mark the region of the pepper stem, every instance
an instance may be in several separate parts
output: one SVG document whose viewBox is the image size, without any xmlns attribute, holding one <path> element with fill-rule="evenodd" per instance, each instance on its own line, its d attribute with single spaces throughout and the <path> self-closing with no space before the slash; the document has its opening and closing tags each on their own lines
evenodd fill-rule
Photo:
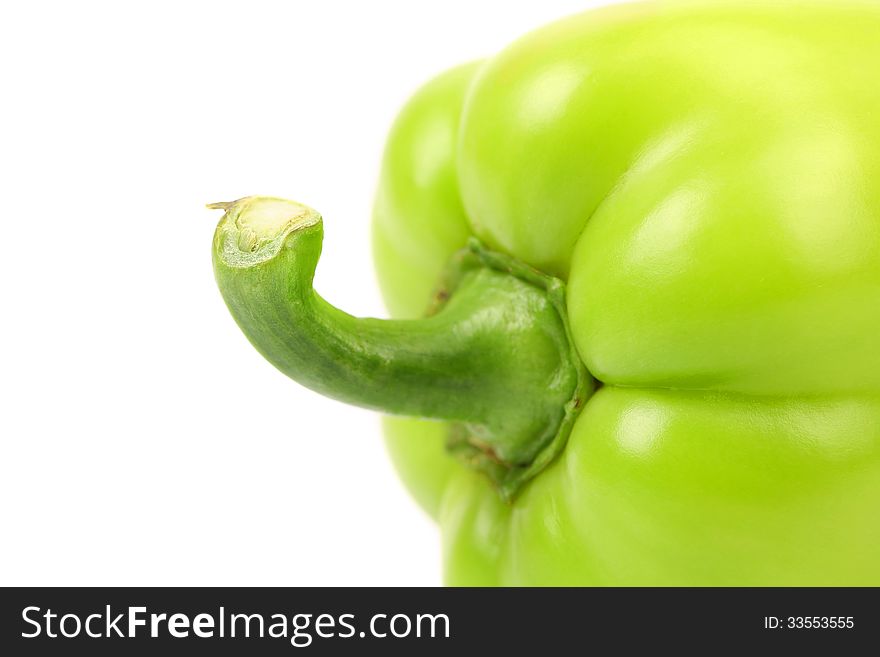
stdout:
<svg viewBox="0 0 880 657">
<path fill-rule="evenodd" d="M 449 449 L 469 465 L 487 473 L 505 499 L 511 499 L 522 485 L 542 469 L 562 450 L 578 411 L 594 387 L 572 344 L 564 304 L 564 284 L 509 257 L 486 250 L 475 239 L 454 258 L 430 316 L 416 320 L 384 320 L 354 317 L 325 302 L 312 287 L 322 245 L 323 227 L 320 215 L 304 205 L 276 198 L 250 197 L 233 202 L 208 206 L 226 211 L 216 230 L 212 256 L 217 284 L 234 318 L 253 345 L 279 370 L 306 387 L 343 402 L 395 414 L 452 421 Z"/>
</svg>

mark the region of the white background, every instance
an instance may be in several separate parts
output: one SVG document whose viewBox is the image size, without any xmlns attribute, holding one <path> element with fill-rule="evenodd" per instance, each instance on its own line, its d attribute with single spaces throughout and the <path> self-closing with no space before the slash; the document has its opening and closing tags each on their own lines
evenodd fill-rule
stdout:
<svg viewBox="0 0 880 657">
<path fill-rule="evenodd" d="M 0 463 L 0 585 L 431 585 L 440 583 L 439 535 L 399 484 L 386 456 L 376 415 L 320 398 L 277 373 L 251 348 L 228 314 L 213 281 L 209 248 L 218 215 L 203 204 L 259 193 L 289 197 L 316 207 L 325 217 L 326 239 L 316 285 L 325 298 L 354 314 L 380 316 L 384 313 L 372 271 L 368 223 L 384 138 L 398 108 L 418 85 L 449 66 L 493 53 L 524 32 L 598 2 L 446 2 L 289 2 L 5 3 L 0 11 L 0 128 L 2 431 Z"/>
</svg>

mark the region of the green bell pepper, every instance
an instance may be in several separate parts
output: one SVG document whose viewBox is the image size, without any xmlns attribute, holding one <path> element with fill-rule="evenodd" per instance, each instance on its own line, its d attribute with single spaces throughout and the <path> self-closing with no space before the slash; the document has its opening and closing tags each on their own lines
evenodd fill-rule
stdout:
<svg viewBox="0 0 880 657">
<path fill-rule="evenodd" d="M 323 237 L 321 217 L 312 209 L 280 199 L 250 198 L 227 204 L 214 241 L 214 271 L 228 307 L 252 343 L 283 372 L 326 395 L 393 414 L 385 420 L 387 444 L 406 486 L 442 528 L 446 582 L 457 585 L 880 585 L 880 9 L 876 3 L 831 1 L 787 3 L 698 2 L 619 5 L 570 18 L 530 34 L 493 58 L 454 69 L 423 87 L 400 113 L 388 141 L 374 214 L 374 257 L 392 320 L 356 319 L 332 307 L 311 288 Z"/>
</svg>

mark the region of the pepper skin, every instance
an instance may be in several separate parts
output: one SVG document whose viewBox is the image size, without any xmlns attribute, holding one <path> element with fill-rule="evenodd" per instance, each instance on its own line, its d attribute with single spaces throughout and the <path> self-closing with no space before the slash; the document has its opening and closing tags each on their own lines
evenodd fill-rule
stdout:
<svg viewBox="0 0 880 657">
<path fill-rule="evenodd" d="M 426 85 L 404 109 L 390 135 L 374 214 L 375 258 L 388 307 L 395 316 L 418 316 L 446 258 L 467 232 L 569 282 L 568 303 L 575 341 L 588 370 L 605 385 L 588 402 L 562 455 L 507 506 L 481 477 L 443 459 L 442 432 L 433 422 L 387 417 L 385 439 L 404 481 L 442 527 L 447 583 L 471 585 L 880 585 L 880 77 L 880 11 L 875 3 L 704 3 L 687 4 L 645 3 L 612 7 L 575 16 L 530 34 L 487 62 L 453 70 Z"/>
<path fill-rule="evenodd" d="M 722 2 L 622 4 L 566 19 L 528 35 L 491 59 L 455 68 L 424 86 L 403 109 L 388 139 L 374 212 L 374 252 L 380 283 L 393 320 L 358 320 L 332 308 L 310 289 L 320 247 L 320 217 L 307 207 L 257 198 L 226 205 L 213 250 L 216 278 L 231 311 L 250 340 L 275 365 L 303 384 L 350 402 L 395 413 L 384 420 L 388 448 L 405 485 L 442 528 L 445 581 L 451 585 L 880 585 L 880 77 L 880 4 L 855 1 Z M 439 291 L 468 241 L 481 260 Z M 542 418 L 533 425 L 512 417 L 522 407 Z M 408 378 L 401 391 L 392 390 L 396 376 Z"/>
</svg>

